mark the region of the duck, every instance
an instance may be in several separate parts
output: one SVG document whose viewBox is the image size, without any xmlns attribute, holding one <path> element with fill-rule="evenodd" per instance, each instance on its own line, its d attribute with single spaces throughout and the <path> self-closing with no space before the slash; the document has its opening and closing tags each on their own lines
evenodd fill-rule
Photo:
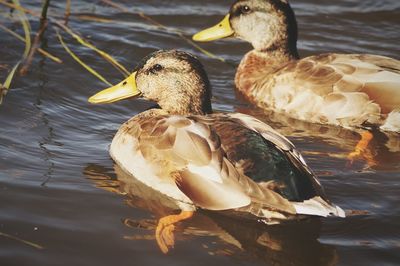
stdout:
<svg viewBox="0 0 400 266">
<path fill-rule="evenodd" d="M 114 161 L 122 170 L 154 190 L 174 200 L 181 213 L 165 216 L 159 220 L 156 230 L 156 240 L 166 253 L 173 242 L 173 229 L 175 223 L 191 218 L 196 210 L 200 209 L 225 212 L 245 217 L 251 217 L 267 224 L 280 223 L 284 221 L 303 219 L 309 217 L 325 217 L 330 216 L 345 217 L 345 212 L 328 199 L 321 184 L 300 153 L 289 140 L 263 122 L 251 116 L 239 113 L 213 113 L 211 102 L 211 86 L 203 66 L 197 58 L 188 53 L 176 50 L 160 50 L 149 55 L 142 60 L 131 75 L 116 85 L 101 91 L 90 97 L 88 101 L 93 104 L 110 103 L 129 98 L 139 97 L 156 103 L 157 106 L 136 114 L 119 128 L 110 145 L 110 155 Z"/>
<path fill-rule="evenodd" d="M 197 33 L 191 38 L 199 42 L 206 42 L 234 36 L 252 44 L 253 49 L 243 57 L 237 69 L 235 80 L 236 88 L 250 101 L 260 107 L 288 115 L 293 118 L 314 123 L 335 125 L 352 129 L 357 128 L 378 128 L 383 131 L 400 133 L 400 61 L 389 57 L 367 54 L 349 54 L 327 53 L 300 58 L 297 48 L 297 24 L 294 12 L 287 0 L 238 0 L 232 4 L 229 12 L 220 23 Z"/>
</svg>

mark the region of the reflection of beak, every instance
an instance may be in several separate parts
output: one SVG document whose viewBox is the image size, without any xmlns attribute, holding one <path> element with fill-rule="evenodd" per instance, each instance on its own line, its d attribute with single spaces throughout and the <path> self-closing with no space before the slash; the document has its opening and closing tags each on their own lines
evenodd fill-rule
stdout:
<svg viewBox="0 0 400 266">
<path fill-rule="evenodd" d="M 221 22 L 214 26 L 206 29 L 192 36 L 193 41 L 206 42 L 211 41 L 223 38 L 228 37 L 234 34 L 234 32 L 231 27 L 229 20 L 230 16 L 228 13 Z"/>
<path fill-rule="evenodd" d="M 110 103 L 131 97 L 139 96 L 142 93 L 137 89 L 136 82 L 136 76 L 137 72 L 134 72 L 128 77 L 117 85 L 101 91 L 94 95 L 89 98 L 88 101 L 95 104 L 100 103 Z"/>
</svg>

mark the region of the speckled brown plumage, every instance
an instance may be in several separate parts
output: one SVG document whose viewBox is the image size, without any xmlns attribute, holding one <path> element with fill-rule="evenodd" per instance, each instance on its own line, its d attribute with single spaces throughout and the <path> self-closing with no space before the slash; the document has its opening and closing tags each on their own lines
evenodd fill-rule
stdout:
<svg viewBox="0 0 400 266">
<path fill-rule="evenodd" d="M 385 63 L 392 66 L 399 61 L 388 58 L 377 56 L 328 54 L 313 56 L 299 60 L 293 60 L 280 66 L 276 66 L 268 60 L 266 56 L 254 51 L 246 55 L 238 69 L 236 76 L 236 83 L 238 87 L 248 98 L 262 107 L 284 112 L 296 118 L 313 122 L 335 124 L 345 126 L 359 126 L 365 123 L 383 125 L 388 114 L 400 107 L 400 93 L 398 89 L 400 84 L 400 78 L 397 82 L 395 75 L 386 71 Z M 379 62 L 384 66 L 378 66 L 364 61 L 367 57 L 369 61 Z M 383 78 L 387 80 L 378 81 Z"/>
<path fill-rule="evenodd" d="M 386 130 L 400 132 L 400 122 L 395 122 L 396 117 L 400 119 L 400 61 L 385 56 L 353 54 L 323 54 L 300 59 L 296 48 L 297 36 L 297 25 L 294 13 L 287 0 L 238 0 L 230 7 L 230 25 L 234 32 L 235 36 L 252 44 L 254 49 L 245 55 L 238 68 L 235 78 L 236 87 L 248 98 L 260 107 L 270 109 L 287 114 L 294 118 L 317 123 L 339 125 L 347 127 L 357 127 L 365 125 L 374 125 Z"/>
<path fill-rule="evenodd" d="M 298 214 L 312 214 L 324 216 L 331 214 L 340 215 L 336 206 L 330 204 L 325 195 L 321 186 L 300 155 L 289 141 L 264 123 L 250 116 L 242 114 L 204 114 L 212 112 L 209 105 L 210 90 L 207 78 L 202 71 L 192 66 L 199 66 L 195 58 L 186 59 L 190 55 L 174 51 L 157 52 L 140 64 L 136 74 L 137 87 L 144 97 L 156 102 L 162 109 L 150 109 L 135 116 L 121 126 L 114 138 L 110 150 L 110 154 L 120 167 L 154 189 L 176 200 L 183 210 L 191 209 L 195 206 L 211 210 L 221 210 L 234 209 L 247 212 L 267 220 L 293 218 Z M 324 202 L 325 206 L 318 212 L 298 208 L 306 201 L 317 201 Z M 155 64 L 161 64 L 157 71 L 152 70 Z M 194 82 L 188 82 L 193 78 Z"/>
</svg>

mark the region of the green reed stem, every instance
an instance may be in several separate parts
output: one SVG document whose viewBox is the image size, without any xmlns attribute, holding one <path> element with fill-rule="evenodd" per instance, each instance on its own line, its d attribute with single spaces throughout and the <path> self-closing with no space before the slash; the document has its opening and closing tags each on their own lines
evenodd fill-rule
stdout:
<svg viewBox="0 0 400 266">
<path fill-rule="evenodd" d="M 130 74 L 130 72 L 109 54 L 97 48 L 93 45 L 86 41 L 82 38 L 70 28 L 60 21 L 56 19 L 49 17 L 48 19 L 59 27 L 61 28 L 73 37 L 79 42 L 83 45 L 95 51 L 99 54 L 106 60 L 111 63 L 114 67 L 126 77 Z M 17 10 L 21 10 L 31 15 L 37 17 L 41 17 L 39 16 L 41 15 L 36 12 L 14 4 L 8 3 L 8 2 L 4 0 L 0 0 L 0 4 L 13 8 Z"/>
<path fill-rule="evenodd" d="M 62 60 L 59 58 L 44 50 L 40 48 L 38 50 L 39 54 L 40 52 L 43 56 L 47 57 L 55 62 L 60 63 L 62 63 Z M 0 29 L 1 29 L 12 35 L 19 40 L 25 43 L 25 39 L 22 36 L 15 32 L 11 30 L 4 26 L 5 25 L 0 24 Z"/>
<path fill-rule="evenodd" d="M 81 60 L 75 53 L 71 51 L 67 45 L 65 43 L 57 28 L 55 28 L 57 36 L 61 44 L 64 48 L 71 56 L 74 59 L 82 66 L 88 71 L 105 83 L 110 86 L 112 86 L 113 85 L 109 82 L 102 76 L 96 71 Z"/>
<path fill-rule="evenodd" d="M 19 18 L 24 30 L 25 36 L 25 49 L 21 60 L 18 61 L 14 66 L 6 78 L 5 82 L 2 84 L 0 84 L 0 104 L 2 103 L 5 96 L 8 92 L 10 88 L 12 82 L 15 76 L 16 71 L 20 65 L 21 61 L 25 60 L 29 53 L 31 48 L 30 27 L 29 21 L 28 21 L 25 13 L 22 9 L 18 9 L 17 12 Z M 13 2 L 15 6 L 20 7 L 20 5 L 19 0 L 13 0 Z"/>
<path fill-rule="evenodd" d="M 1 236 L 18 241 L 25 244 L 35 248 L 38 249 L 44 249 L 44 247 L 38 244 L 34 243 L 33 242 L 22 239 L 8 234 L 0 232 L 0 236 Z"/>
<path fill-rule="evenodd" d="M 146 20 L 152 24 L 162 29 L 175 34 L 199 51 L 207 56 L 211 58 L 216 59 L 222 62 L 227 63 L 225 59 L 214 54 L 206 50 L 197 44 L 195 43 L 190 39 L 186 37 L 182 31 L 176 30 L 169 28 L 161 23 L 142 12 L 138 12 L 137 15 Z M 131 13 L 129 9 L 124 6 L 120 4 L 114 3 L 113 1 L 109 0 L 102 0 L 102 1 L 110 6 L 115 8 L 123 12 L 130 13 Z"/>
</svg>

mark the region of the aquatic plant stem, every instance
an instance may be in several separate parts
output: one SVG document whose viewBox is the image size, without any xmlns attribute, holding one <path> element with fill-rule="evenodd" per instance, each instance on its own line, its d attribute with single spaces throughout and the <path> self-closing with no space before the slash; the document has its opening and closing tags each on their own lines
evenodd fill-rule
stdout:
<svg viewBox="0 0 400 266">
<path fill-rule="evenodd" d="M 66 26 L 62 23 L 58 21 L 54 21 L 54 23 L 65 31 L 73 37 L 80 43 L 85 46 L 95 51 L 99 54 L 106 60 L 109 62 L 119 71 L 126 77 L 131 73 L 123 66 L 111 56 L 107 53 L 99 49 L 93 45 L 84 40 L 84 39 L 77 34 L 73 32 L 70 28 Z"/>
<path fill-rule="evenodd" d="M 224 58 L 217 56 L 206 50 L 201 47 L 188 38 L 184 36 L 184 33 L 178 30 L 171 29 L 165 26 L 154 19 L 148 16 L 142 12 L 138 12 L 137 15 L 146 20 L 152 24 L 162 29 L 175 34 L 199 51 L 211 58 L 216 59 L 222 62 L 227 63 L 228 63 Z M 129 9 L 125 7 L 110 0 L 102 0 L 102 2 L 123 12 L 130 13 L 131 13 Z"/>
<path fill-rule="evenodd" d="M 70 11 L 70 6 L 71 2 L 70 0 L 66 0 L 66 8 L 64 18 L 64 24 L 67 25 L 68 23 L 71 12 Z"/>
<path fill-rule="evenodd" d="M 20 74 L 22 75 L 26 75 L 33 60 L 35 54 L 39 47 L 39 43 L 43 34 L 46 29 L 47 25 L 47 21 L 44 21 L 38 32 L 36 33 L 33 44 L 33 48 L 31 49 L 29 54 L 23 66 L 20 70 Z"/>
<path fill-rule="evenodd" d="M 97 48 L 93 45 L 89 43 L 67 26 L 61 21 L 54 18 L 48 17 L 49 21 L 57 25 L 57 26 L 61 28 L 73 37 L 80 43 L 85 46 L 93 50 L 102 56 L 105 60 L 109 62 L 120 72 L 126 77 L 130 74 L 130 72 L 109 54 Z M 11 8 L 13 8 L 17 10 L 21 10 L 31 15 L 37 17 L 41 17 L 39 16 L 41 15 L 34 11 L 25 8 L 20 6 L 17 6 L 8 2 L 4 0 L 0 0 L 0 4 L 2 4 Z"/>
<path fill-rule="evenodd" d="M 39 17 L 40 15 L 34 11 L 28 9 L 16 4 L 10 3 L 4 0 L 0 0 L 0 4 L 4 5 L 8 7 L 19 11 L 23 11 L 23 12 L 34 16 Z"/>
<path fill-rule="evenodd" d="M 41 23 L 46 20 L 47 20 L 47 11 L 49 6 L 50 0 L 43 0 L 42 10 L 41 15 Z"/>
<path fill-rule="evenodd" d="M 102 76 L 100 74 L 85 63 L 75 54 L 70 50 L 63 40 L 62 36 L 59 33 L 58 29 L 56 27 L 55 30 L 60 42 L 65 49 L 71 56 L 74 59 L 87 70 L 99 79 L 105 83 L 110 86 L 112 86 L 113 85 L 109 82 Z"/>
<path fill-rule="evenodd" d="M 16 8 L 19 19 L 23 27 L 25 36 L 25 49 L 23 55 L 22 60 L 25 60 L 29 54 L 29 53 L 31 49 L 31 28 L 28 20 L 25 13 L 27 13 L 22 9 L 18 9 L 21 7 L 19 1 L 20 0 L 13 0 L 13 6 L 17 7 Z"/>
<path fill-rule="evenodd" d="M 29 68 L 32 63 L 34 56 L 37 51 L 39 47 L 39 43 L 46 29 L 48 24 L 47 17 L 47 12 L 50 1 L 51 0 L 44 0 L 43 2 L 41 15 L 40 18 L 40 27 L 38 31 L 35 36 L 33 46 L 29 54 L 29 55 L 21 69 L 20 72 L 21 75 L 25 75 L 28 71 Z"/>
<path fill-rule="evenodd" d="M 18 241 L 25 244 L 35 248 L 38 249 L 44 249 L 44 247 L 35 243 L 13 236 L 2 232 L 0 232 L 0 236 L 1 236 Z"/>
<path fill-rule="evenodd" d="M 1 105 L 6 94 L 7 94 L 10 87 L 11 83 L 16 71 L 19 66 L 21 62 L 22 61 L 18 61 L 8 75 L 4 83 L 2 84 L 0 84 L 0 105 Z"/>
<path fill-rule="evenodd" d="M 55 62 L 60 63 L 62 63 L 62 60 L 59 58 L 46 51 L 41 48 L 38 48 L 38 52 L 42 54 L 43 56 L 47 57 Z M 25 42 L 25 40 L 22 36 L 15 32 L 11 30 L 4 26 L 5 25 L 0 24 L 0 29 L 1 29 L 12 35 L 19 40 L 23 42 Z"/>
<path fill-rule="evenodd" d="M 29 21 L 27 19 L 24 11 L 19 9 L 17 10 L 18 16 L 19 18 L 24 30 L 25 36 L 25 49 L 21 60 L 18 61 L 14 66 L 8 75 L 4 83 L 0 85 L 0 105 L 3 101 L 3 99 L 10 89 L 11 83 L 20 64 L 23 60 L 25 60 L 28 55 L 31 48 L 30 29 Z M 19 0 L 13 0 L 14 6 L 19 7 L 20 7 Z"/>
</svg>

